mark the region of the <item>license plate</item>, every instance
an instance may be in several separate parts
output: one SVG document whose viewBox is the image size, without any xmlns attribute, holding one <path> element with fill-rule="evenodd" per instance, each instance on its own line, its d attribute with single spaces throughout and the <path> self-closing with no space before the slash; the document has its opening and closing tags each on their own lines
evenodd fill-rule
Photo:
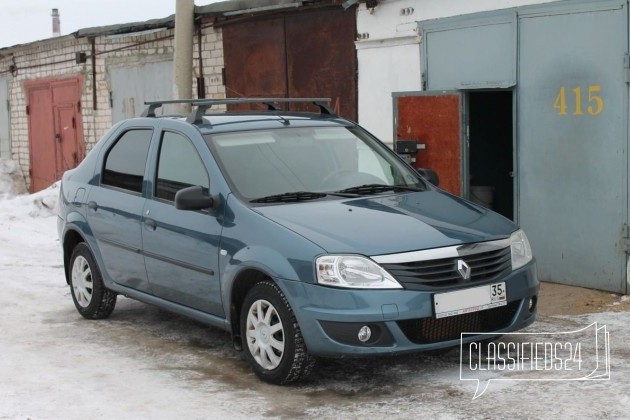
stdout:
<svg viewBox="0 0 630 420">
<path fill-rule="evenodd" d="M 436 318 L 441 318 L 479 311 L 491 308 L 507 305 L 507 294 L 505 282 L 498 283 L 450 292 L 434 294 L 434 305 Z"/>
</svg>

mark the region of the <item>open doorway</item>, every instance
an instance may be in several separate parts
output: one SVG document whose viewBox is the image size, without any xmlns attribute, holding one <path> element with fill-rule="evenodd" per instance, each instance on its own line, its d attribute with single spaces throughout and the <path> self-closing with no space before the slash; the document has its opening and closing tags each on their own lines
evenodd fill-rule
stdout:
<svg viewBox="0 0 630 420">
<path fill-rule="evenodd" d="M 490 208 L 508 218 L 514 220 L 513 139 L 513 91 L 479 91 L 468 93 L 469 130 L 468 134 L 469 158 L 468 162 L 469 178 L 469 196 L 471 200 Z"/>
</svg>

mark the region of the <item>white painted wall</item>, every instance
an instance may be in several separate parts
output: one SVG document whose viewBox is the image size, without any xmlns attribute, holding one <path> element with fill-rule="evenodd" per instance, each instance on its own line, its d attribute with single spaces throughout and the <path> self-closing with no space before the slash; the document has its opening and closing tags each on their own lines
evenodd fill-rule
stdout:
<svg viewBox="0 0 630 420">
<path fill-rule="evenodd" d="M 412 42 L 403 45 L 387 46 L 369 48 L 362 48 L 357 51 L 359 68 L 358 95 L 359 106 L 358 111 L 359 123 L 378 138 L 387 143 L 393 143 L 393 111 L 392 92 L 420 90 L 420 75 L 419 44 L 416 36 Z"/>
<path fill-rule="evenodd" d="M 545 3 L 550 0 L 379 0 L 379 5 L 372 10 L 367 10 L 364 2 L 359 6 L 357 18 L 357 30 L 360 40 L 356 42 L 359 71 L 358 92 L 358 122 L 386 143 L 393 143 L 393 123 L 392 92 L 421 90 L 421 51 L 420 38 L 416 31 L 418 21 L 507 8 L 530 4 Z M 406 15 L 401 10 L 413 8 L 413 13 Z"/>
</svg>

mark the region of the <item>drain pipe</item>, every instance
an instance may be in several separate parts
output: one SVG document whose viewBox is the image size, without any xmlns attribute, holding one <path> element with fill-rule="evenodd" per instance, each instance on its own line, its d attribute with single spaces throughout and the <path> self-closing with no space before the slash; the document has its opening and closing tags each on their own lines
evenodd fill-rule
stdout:
<svg viewBox="0 0 630 420">
<path fill-rule="evenodd" d="M 194 0 L 176 0 L 175 27 L 173 73 L 174 77 L 173 84 L 173 99 L 192 99 L 193 50 L 194 14 Z M 192 107 L 188 104 L 176 104 L 176 113 L 185 114 L 189 113 Z"/>
</svg>

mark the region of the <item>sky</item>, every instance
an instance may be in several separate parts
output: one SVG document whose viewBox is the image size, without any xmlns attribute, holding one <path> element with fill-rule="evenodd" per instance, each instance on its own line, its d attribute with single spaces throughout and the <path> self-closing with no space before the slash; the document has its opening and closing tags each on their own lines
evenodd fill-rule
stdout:
<svg viewBox="0 0 630 420">
<path fill-rule="evenodd" d="M 52 37 L 52 9 L 56 7 L 59 11 L 61 26 L 61 35 L 66 35 L 83 28 L 133 22 L 166 17 L 174 13 L 176 0 L 25 0 L 0 0 L 0 48 L 31 42 Z M 203 6 L 220 0 L 195 0 L 196 6 Z"/>
</svg>

